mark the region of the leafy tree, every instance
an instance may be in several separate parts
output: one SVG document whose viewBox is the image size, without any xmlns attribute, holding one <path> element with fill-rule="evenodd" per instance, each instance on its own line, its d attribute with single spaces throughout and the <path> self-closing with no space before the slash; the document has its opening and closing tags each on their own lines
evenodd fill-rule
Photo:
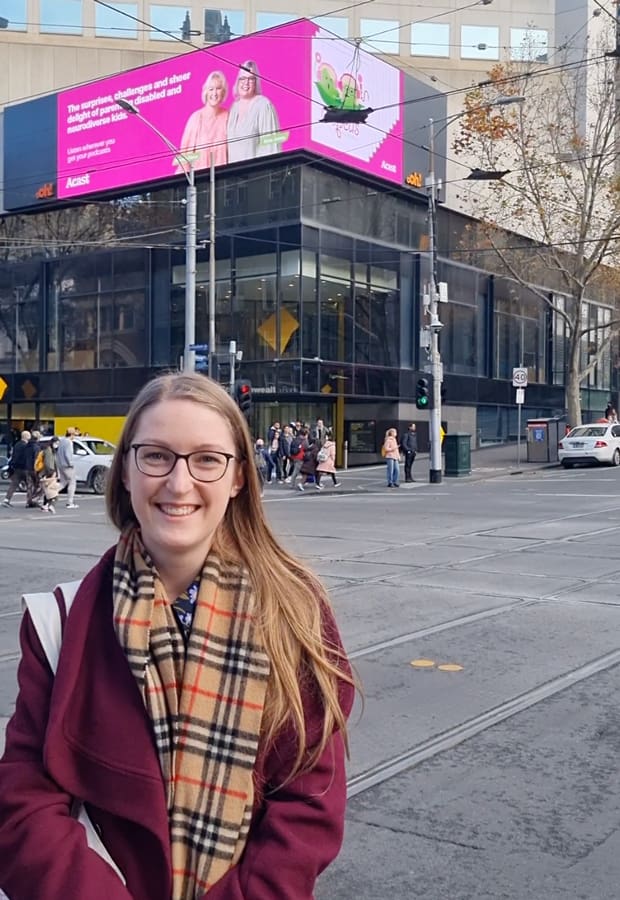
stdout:
<svg viewBox="0 0 620 900">
<path fill-rule="evenodd" d="M 512 170 L 500 181 L 477 182 L 475 193 L 476 239 L 494 251 L 502 271 L 530 289 L 564 324 L 566 339 L 566 408 L 571 425 L 582 421 L 580 389 L 585 379 L 609 356 L 611 342 L 617 334 L 620 323 L 615 300 L 620 282 L 619 258 L 620 216 L 620 178 L 616 167 L 619 114 L 616 91 L 616 62 L 604 53 L 610 46 L 598 46 L 589 59 L 577 64 L 559 65 L 550 70 L 521 63 L 498 64 L 489 73 L 488 81 L 468 92 L 453 149 L 484 170 Z M 591 300 L 608 301 L 613 296 L 614 315 L 594 316 Z M 492 105 L 507 95 L 524 96 L 523 103 L 503 106 Z"/>
</svg>

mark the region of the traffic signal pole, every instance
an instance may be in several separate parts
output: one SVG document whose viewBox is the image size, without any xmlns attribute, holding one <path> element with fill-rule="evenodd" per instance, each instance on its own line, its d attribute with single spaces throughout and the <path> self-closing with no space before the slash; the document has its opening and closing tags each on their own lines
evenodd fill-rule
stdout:
<svg viewBox="0 0 620 900">
<path fill-rule="evenodd" d="M 432 381 L 432 403 L 430 413 L 430 458 L 429 483 L 442 483 L 441 432 L 443 367 L 441 360 L 439 345 L 439 336 L 442 326 L 438 315 L 439 294 L 437 272 L 436 231 L 435 227 L 436 217 L 437 185 L 434 170 L 434 122 L 432 117 L 429 121 L 429 173 L 427 182 L 428 194 L 428 219 L 430 282 L 430 301 L 428 310 L 430 337 L 430 358 Z"/>
</svg>

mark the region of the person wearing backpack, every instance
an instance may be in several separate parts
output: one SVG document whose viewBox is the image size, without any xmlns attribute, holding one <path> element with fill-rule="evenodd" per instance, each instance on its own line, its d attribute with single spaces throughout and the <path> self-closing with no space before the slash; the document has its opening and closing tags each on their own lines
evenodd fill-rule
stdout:
<svg viewBox="0 0 620 900">
<path fill-rule="evenodd" d="M 335 464 L 336 452 L 336 446 L 332 436 L 332 431 L 329 427 L 326 431 L 326 436 L 324 444 L 317 453 L 317 461 L 315 483 L 317 489 L 322 490 L 324 486 L 321 483 L 321 478 L 323 474 L 330 474 L 334 488 L 340 486 L 340 482 L 337 480 Z"/>
<path fill-rule="evenodd" d="M 300 475 L 306 449 L 308 445 L 308 433 L 306 429 L 301 428 L 291 442 L 290 458 L 293 463 L 290 478 L 291 489 L 295 489 L 297 480 Z"/>
<path fill-rule="evenodd" d="M 35 465 L 41 451 L 41 447 L 39 442 L 41 438 L 41 433 L 34 429 L 31 434 L 31 438 L 26 447 L 26 469 L 27 473 L 26 482 L 27 489 L 26 494 L 26 507 L 31 508 L 39 507 L 42 493 L 39 477 L 39 471 L 36 470 Z"/>
<path fill-rule="evenodd" d="M 22 482 L 27 483 L 28 474 L 27 469 L 27 448 L 31 438 L 31 432 L 27 430 L 21 431 L 21 438 L 14 445 L 9 462 L 9 475 L 10 479 L 7 491 L 2 505 L 8 506 L 12 506 L 12 497 Z"/>
<path fill-rule="evenodd" d="M 296 486 L 302 493 L 305 489 L 305 485 L 309 483 L 310 477 L 314 482 L 316 487 L 320 490 L 321 488 L 316 485 L 316 474 L 317 458 L 320 448 L 319 442 L 309 439 L 308 443 L 304 450 L 304 455 L 300 470 L 303 480 Z"/>
</svg>

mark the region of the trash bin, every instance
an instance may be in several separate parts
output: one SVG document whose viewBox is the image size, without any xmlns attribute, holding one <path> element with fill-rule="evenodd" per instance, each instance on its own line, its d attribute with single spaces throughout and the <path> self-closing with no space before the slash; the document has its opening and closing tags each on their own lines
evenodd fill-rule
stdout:
<svg viewBox="0 0 620 900">
<path fill-rule="evenodd" d="M 527 462 L 558 462 L 559 427 L 561 421 L 556 418 L 541 418 L 527 420 Z"/>
<path fill-rule="evenodd" d="M 443 443 L 443 449 L 445 456 L 445 475 L 457 477 L 471 474 L 471 434 L 458 432 L 445 435 Z"/>
</svg>

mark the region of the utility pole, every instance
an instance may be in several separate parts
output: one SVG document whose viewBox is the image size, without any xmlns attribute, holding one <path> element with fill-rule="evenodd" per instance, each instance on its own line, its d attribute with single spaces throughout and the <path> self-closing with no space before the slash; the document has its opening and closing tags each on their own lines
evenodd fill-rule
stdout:
<svg viewBox="0 0 620 900">
<path fill-rule="evenodd" d="M 438 305 L 439 301 L 439 288 L 437 275 L 436 228 L 436 208 L 438 183 L 435 176 L 434 141 L 434 121 L 431 117 L 429 121 L 429 172 L 427 181 L 428 209 L 429 260 L 430 270 L 429 301 L 428 307 L 430 338 L 430 359 L 432 382 L 432 401 L 430 413 L 430 456 L 429 483 L 442 483 L 441 447 L 441 387 L 443 380 L 443 366 L 441 360 L 439 344 L 439 334 L 443 326 L 439 319 Z"/>
</svg>

